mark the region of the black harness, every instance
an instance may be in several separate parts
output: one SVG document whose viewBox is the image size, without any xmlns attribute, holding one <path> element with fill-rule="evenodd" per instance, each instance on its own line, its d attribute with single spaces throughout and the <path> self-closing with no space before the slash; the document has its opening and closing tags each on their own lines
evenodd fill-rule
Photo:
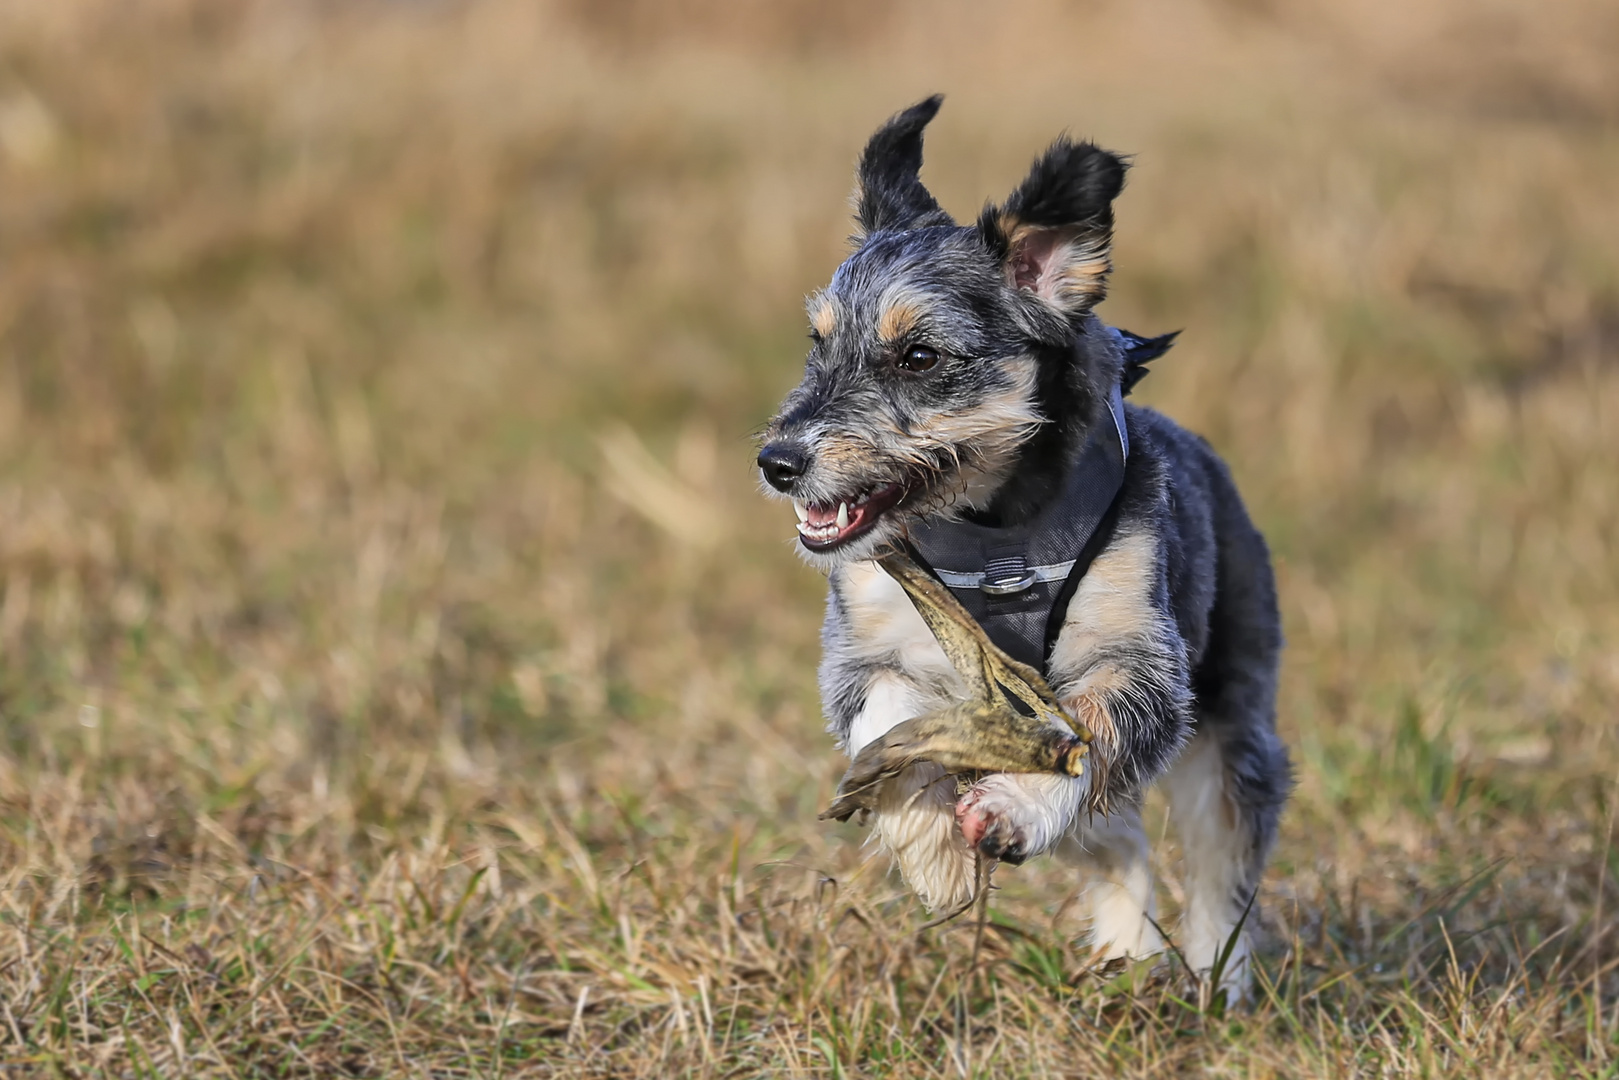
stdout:
<svg viewBox="0 0 1619 1080">
<path fill-rule="evenodd" d="M 1121 383 L 1111 387 L 1104 419 L 1094 427 L 1067 479 L 1063 494 L 1032 521 L 1016 527 L 993 528 L 958 520 L 924 520 L 910 529 L 911 553 L 953 593 L 995 644 L 1014 658 L 1043 672 L 1064 622 L 1069 603 L 1092 562 L 1110 541 L 1116 524 L 1130 448 L 1122 397 L 1144 373 L 1142 365 L 1166 351 L 1175 335 L 1148 339 L 1097 324 L 1123 356 Z"/>
</svg>

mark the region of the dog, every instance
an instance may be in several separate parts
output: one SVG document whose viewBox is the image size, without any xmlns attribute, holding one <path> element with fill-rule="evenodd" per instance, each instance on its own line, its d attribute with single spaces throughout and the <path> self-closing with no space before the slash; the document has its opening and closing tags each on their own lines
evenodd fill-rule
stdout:
<svg viewBox="0 0 1619 1080">
<path fill-rule="evenodd" d="M 830 732 L 850 757 L 903 720 L 947 706 L 963 683 L 901 588 L 871 560 L 894 544 L 929 555 L 920 535 L 963 533 L 984 564 L 979 573 L 935 572 L 963 599 L 984 594 L 974 614 L 1028 654 L 1068 713 L 1095 734 L 1082 776 L 1005 772 L 961 779 L 925 762 L 886 782 L 870 821 L 919 899 L 935 910 L 971 900 L 976 853 L 1013 864 L 1050 851 L 1082 868 L 1094 955 L 1103 960 L 1150 957 L 1163 949 L 1140 809 L 1148 786 L 1162 784 L 1185 852 L 1185 904 L 1177 944 L 1192 969 L 1224 972 L 1228 987 L 1246 986 L 1255 894 L 1292 781 L 1287 751 L 1275 728 L 1275 705 L 1282 637 L 1270 555 L 1225 465 L 1207 443 L 1156 412 L 1119 402 L 1143 369 L 1131 353 L 1162 351 L 1170 338 L 1149 341 L 1108 328 L 1093 312 L 1107 292 L 1115 199 L 1124 187 L 1126 160 L 1089 142 L 1058 137 L 1008 198 L 960 226 L 921 183 L 923 131 L 943 101 L 936 95 L 894 116 L 874 133 L 858 161 L 854 251 L 807 304 L 811 343 L 802 380 L 766 427 L 757 461 L 767 494 L 794 501 L 803 558 L 830 575 L 819 680 Z M 1043 568 L 997 547 L 999 537 L 1030 545 L 1031 529 L 1074 557 Z M 1043 639 L 1037 621 L 1048 608 L 1059 612 Z"/>
</svg>

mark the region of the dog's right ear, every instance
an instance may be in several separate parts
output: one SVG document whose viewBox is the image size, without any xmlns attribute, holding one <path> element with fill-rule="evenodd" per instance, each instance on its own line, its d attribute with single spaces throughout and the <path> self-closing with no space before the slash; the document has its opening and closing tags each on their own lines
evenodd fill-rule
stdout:
<svg viewBox="0 0 1619 1080">
<path fill-rule="evenodd" d="M 936 225 L 953 225 L 954 221 L 937 203 L 920 181 L 919 174 L 922 163 L 923 130 L 939 110 L 944 96 L 936 94 L 895 115 L 873 134 L 860 158 L 858 169 L 857 219 L 864 236 L 883 229 L 911 229 Z"/>
<path fill-rule="evenodd" d="M 1036 161 L 1029 175 L 1000 207 L 988 204 L 979 218 L 978 229 L 991 254 L 1002 263 L 1010 286 L 1031 293 L 1060 315 L 1071 318 L 1086 313 L 1106 295 L 1106 279 L 1111 269 L 1112 203 L 1122 189 L 1127 163 L 1119 156 L 1087 142 L 1075 143 L 1062 136 Z"/>
</svg>

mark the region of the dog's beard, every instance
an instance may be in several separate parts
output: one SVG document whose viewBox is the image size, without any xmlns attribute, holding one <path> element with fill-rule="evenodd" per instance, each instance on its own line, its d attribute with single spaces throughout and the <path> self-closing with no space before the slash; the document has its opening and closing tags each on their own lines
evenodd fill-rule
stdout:
<svg viewBox="0 0 1619 1080">
<path fill-rule="evenodd" d="M 875 417 L 872 428 L 858 432 L 815 431 L 810 435 L 811 455 L 822 465 L 805 476 L 789 495 L 798 516 L 799 553 L 808 563 L 829 571 L 847 563 L 866 560 L 902 539 L 910 521 L 954 516 L 987 506 L 1017 467 L 1020 451 L 1046 421 L 1034 401 L 1034 360 L 1020 357 L 1004 369 L 1011 377 L 1003 387 L 961 410 L 940 413 L 904 428 L 883 416 Z"/>
<path fill-rule="evenodd" d="M 973 448 L 955 450 L 949 457 L 950 466 L 935 465 L 924 472 L 915 469 L 903 480 L 846 485 L 864 492 L 852 500 L 826 498 L 818 500 L 792 499 L 798 519 L 798 555 L 811 565 L 828 572 L 846 564 L 868 560 L 904 541 L 912 524 L 927 519 L 952 519 L 988 504 L 1016 467 L 1015 448 L 997 446 L 992 456 Z M 822 483 L 816 487 L 822 490 L 836 485 Z"/>
</svg>

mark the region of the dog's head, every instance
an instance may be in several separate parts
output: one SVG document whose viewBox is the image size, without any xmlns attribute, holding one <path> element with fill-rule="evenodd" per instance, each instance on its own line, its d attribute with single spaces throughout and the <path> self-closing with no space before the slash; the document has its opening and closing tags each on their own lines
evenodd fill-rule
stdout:
<svg viewBox="0 0 1619 1080">
<path fill-rule="evenodd" d="M 1123 186 L 1126 165 L 1119 157 L 1088 143 L 1060 138 L 1036 161 L 1030 174 L 1001 205 L 988 204 L 975 225 L 958 226 L 920 182 L 923 129 L 940 107 L 937 95 L 895 116 L 873 135 L 858 163 L 858 247 L 808 305 L 812 341 L 804 376 L 767 428 L 758 463 L 768 488 L 795 501 L 804 553 L 823 566 L 866 557 L 902 532 L 906 516 L 986 508 L 1032 442 L 1044 439 L 1056 447 L 1084 435 L 1112 371 L 1092 370 L 1106 361 L 1103 352 L 1074 347 L 1092 307 L 1103 298 L 1110 266 L 1112 202 Z"/>
</svg>

